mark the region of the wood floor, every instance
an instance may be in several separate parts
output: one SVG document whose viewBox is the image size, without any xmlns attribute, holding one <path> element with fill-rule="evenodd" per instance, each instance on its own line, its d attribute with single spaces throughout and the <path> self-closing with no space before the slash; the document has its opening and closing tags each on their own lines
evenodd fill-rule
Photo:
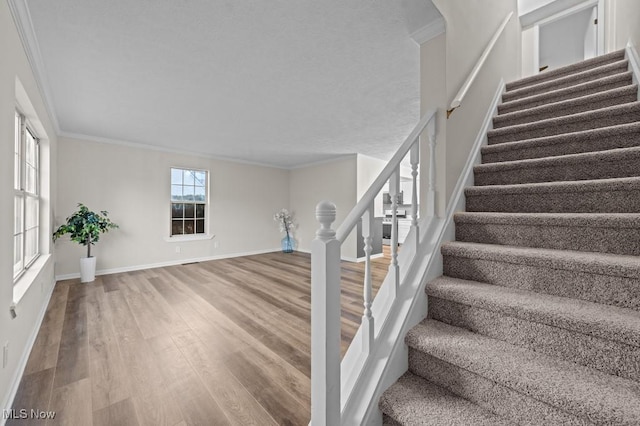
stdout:
<svg viewBox="0 0 640 426">
<path fill-rule="evenodd" d="M 259 255 L 146 270 L 98 277 L 93 284 L 80 284 L 77 279 L 57 283 L 14 403 L 15 414 L 21 409 L 56 412 L 55 420 L 9 420 L 7 424 L 92 425 L 307 425 L 310 418 L 310 257 L 304 253 Z M 342 263 L 342 332 L 343 354 L 358 327 L 362 313 L 362 294 L 363 264 Z M 373 262 L 374 289 L 378 288 L 387 271 L 389 260 L 381 257 Z"/>
</svg>

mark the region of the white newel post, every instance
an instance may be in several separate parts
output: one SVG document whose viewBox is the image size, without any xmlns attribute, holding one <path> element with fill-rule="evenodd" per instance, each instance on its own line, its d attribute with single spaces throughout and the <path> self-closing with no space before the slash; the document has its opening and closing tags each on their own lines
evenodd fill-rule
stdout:
<svg viewBox="0 0 640 426">
<path fill-rule="evenodd" d="M 410 150 L 410 158 L 412 181 L 412 201 L 411 199 L 412 207 L 412 219 L 411 226 L 413 229 L 413 234 L 415 237 L 415 248 L 417 253 L 419 242 L 418 211 L 418 187 L 417 183 L 418 171 L 419 157 L 420 153 L 419 148 L 419 144 L 416 140 Z"/>
<path fill-rule="evenodd" d="M 427 207 L 426 211 L 428 216 L 435 216 L 435 201 L 436 197 L 435 188 L 436 164 L 436 154 L 435 150 L 436 144 L 436 130 L 435 115 L 434 117 L 427 126 L 427 132 L 429 151 L 429 179 L 427 195 Z"/>
<path fill-rule="evenodd" d="M 311 426 L 331 426 L 340 424 L 340 364 L 341 360 L 340 349 L 341 336 L 340 277 L 340 242 L 335 238 L 336 234 L 331 225 L 336 219 L 336 207 L 332 202 L 324 201 L 316 206 L 316 217 L 321 226 L 316 233 L 316 238 L 312 241 L 311 256 L 312 254 L 311 292 Z"/>
</svg>

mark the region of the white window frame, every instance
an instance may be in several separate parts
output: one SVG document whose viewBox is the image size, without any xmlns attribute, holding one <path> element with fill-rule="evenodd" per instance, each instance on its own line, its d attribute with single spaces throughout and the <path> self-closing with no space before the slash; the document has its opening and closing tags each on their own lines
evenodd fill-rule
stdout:
<svg viewBox="0 0 640 426">
<path fill-rule="evenodd" d="M 214 237 L 208 233 L 210 228 L 209 219 L 210 218 L 209 211 L 210 206 L 209 199 L 209 189 L 210 171 L 191 167 L 175 166 L 171 166 L 170 171 L 169 216 L 168 222 L 169 226 L 168 241 L 175 242 L 179 241 L 209 239 Z M 204 183 L 204 202 L 200 202 L 195 200 L 173 200 L 173 194 L 174 184 L 172 176 L 174 170 L 179 170 L 184 173 L 185 171 L 195 173 L 197 172 L 205 174 Z M 194 204 L 194 233 L 173 234 L 173 224 L 174 220 L 182 220 L 184 222 L 191 218 L 182 217 L 182 219 L 177 219 L 173 217 L 173 212 L 174 204 Z M 201 218 L 195 218 L 196 204 L 204 205 L 204 216 Z M 197 232 L 196 219 L 204 221 L 203 232 Z M 183 180 L 180 185 L 183 187 L 191 185 L 185 185 Z"/>
<path fill-rule="evenodd" d="M 24 114 L 17 110 L 15 112 L 16 130 L 15 140 L 14 157 L 14 202 L 14 278 L 14 286 L 27 270 L 34 264 L 41 254 L 40 243 L 41 211 L 40 186 L 40 140 L 26 119 Z M 34 164 L 27 164 L 27 137 L 32 137 L 34 144 Z M 30 204 L 36 207 L 35 224 L 27 230 L 27 219 L 28 211 L 27 206 Z M 26 241 L 27 231 L 31 231 L 35 234 L 34 253 L 28 254 Z M 35 173 L 32 193 L 27 189 L 27 170 L 29 166 L 35 168 Z M 20 252 L 20 259 L 16 262 L 16 251 Z M 28 203 L 28 199 L 35 200 L 35 203 Z M 16 217 L 19 209 L 20 218 Z M 19 236 L 19 243 L 15 242 Z M 32 256 L 27 259 L 27 255 Z M 19 221 L 19 226 L 16 226 Z"/>
</svg>

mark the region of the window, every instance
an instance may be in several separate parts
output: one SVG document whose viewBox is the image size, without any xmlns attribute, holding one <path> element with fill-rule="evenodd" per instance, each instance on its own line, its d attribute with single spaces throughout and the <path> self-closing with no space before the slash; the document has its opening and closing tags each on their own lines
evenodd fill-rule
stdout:
<svg viewBox="0 0 640 426">
<path fill-rule="evenodd" d="M 39 194 L 39 142 L 27 124 L 24 116 L 16 111 L 15 119 L 14 182 L 14 282 L 18 279 L 22 274 L 36 259 L 40 255 L 39 244 L 39 225 L 40 221 L 39 214 L 40 199 Z"/>
<path fill-rule="evenodd" d="M 171 168 L 171 236 L 198 234 L 206 234 L 207 187 L 207 171 L 175 168 Z"/>
</svg>

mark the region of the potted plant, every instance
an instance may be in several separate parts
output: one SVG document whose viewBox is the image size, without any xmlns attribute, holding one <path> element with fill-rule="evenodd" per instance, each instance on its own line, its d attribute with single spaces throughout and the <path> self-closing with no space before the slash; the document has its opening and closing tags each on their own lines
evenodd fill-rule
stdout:
<svg viewBox="0 0 640 426">
<path fill-rule="evenodd" d="M 78 203 L 78 210 L 66 219 L 66 224 L 62 225 L 54 232 L 53 237 L 54 242 L 63 235 L 70 234 L 70 239 L 75 242 L 87 246 L 87 258 L 80 258 L 81 282 L 86 283 L 94 281 L 95 277 L 96 262 L 96 258 L 91 255 L 91 246 L 98 242 L 101 234 L 107 232 L 112 229 L 119 227 L 107 217 L 108 211 L 101 211 L 99 214 L 89 210 L 84 204 Z"/>
<path fill-rule="evenodd" d="M 286 236 L 281 240 L 282 250 L 285 253 L 292 253 L 294 250 L 294 241 L 291 236 L 291 234 L 295 227 L 292 216 L 286 209 L 283 209 L 274 215 L 274 220 L 278 223 L 281 232 L 286 231 Z"/>
</svg>

